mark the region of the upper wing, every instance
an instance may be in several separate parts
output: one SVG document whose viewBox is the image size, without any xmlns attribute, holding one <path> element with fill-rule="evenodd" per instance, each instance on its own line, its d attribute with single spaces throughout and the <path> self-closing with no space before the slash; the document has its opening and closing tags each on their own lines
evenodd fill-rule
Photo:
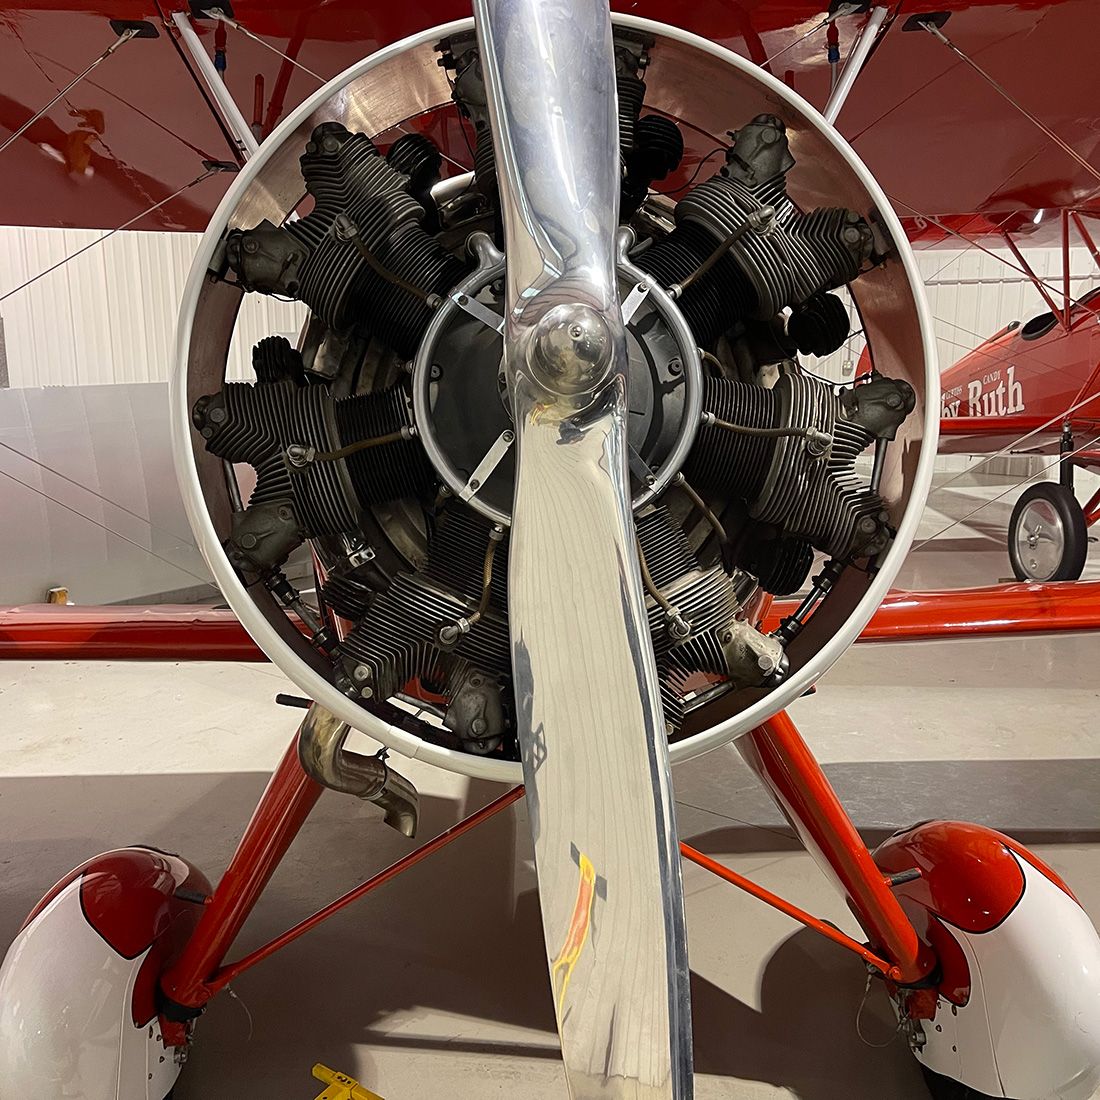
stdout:
<svg viewBox="0 0 1100 1100">
<path fill-rule="evenodd" d="M 930 34 L 902 29 L 915 8 L 908 4 L 889 21 L 839 118 L 839 126 L 894 200 L 912 238 L 935 240 L 945 232 L 928 218 L 963 217 L 968 238 L 992 231 L 1009 215 L 1017 215 L 1009 228 L 1031 228 L 1031 211 L 1100 205 L 1100 184 Z M 115 17 L 153 21 L 161 37 L 131 41 L 3 153 L 5 186 L 0 191 L 0 223 L 113 228 L 148 209 L 201 173 L 203 159 L 233 160 L 232 144 L 165 16 L 185 4 L 140 2 L 116 4 Z M 229 28 L 225 41 L 225 81 L 247 121 L 264 135 L 298 102 L 329 78 L 365 54 L 416 30 L 468 14 L 470 5 L 451 0 L 425 0 L 416 5 L 290 1 L 272 5 L 253 0 L 237 0 L 233 15 L 275 51 Z M 1093 157 L 1100 138 L 1100 102 L 1093 93 L 1094 51 L 1100 28 L 1100 5 L 1086 0 L 935 0 L 915 7 L 951 13 L 944 31 L 1003 84 L 1017 101 L 1086 157 Z M 828 99 L 831 76 L 820 0 L 754 5 L 710 1 L 685 5 L 666 0 L 616 0 L 615 8 L 682 26 L 764 63 L 819 107 Z M 0 103 L 0 139 L 17 128 L 114 39 L 107 19 L 92 0 L 29 0 L 0 19 L 0 60 L 5 76 Z M 225 180 L 212 179 L 136 224 L 140 228 L 200 230 L 220 198 Z M 663 186 L 675 190 L 727 136 L 694 133 L 682 171 Z M 470 163 L 461 130 L 452 120 L 434 122 L 432 133 L 456 168 Z M 840 63 L 846 61 L 866 15 L 838 17 Z M 214 54 L 216 24 L 198 19 L 200 40 Z M 685 71 L 682 92 L 688 98 L 710 94 Z"/>
</svg>

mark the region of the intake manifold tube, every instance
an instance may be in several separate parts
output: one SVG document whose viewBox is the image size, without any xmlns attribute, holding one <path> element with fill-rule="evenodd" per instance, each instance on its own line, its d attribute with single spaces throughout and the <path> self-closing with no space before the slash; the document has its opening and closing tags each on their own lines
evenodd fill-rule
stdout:
<svg viewBox="0 0 1100 1100">
<path fill-rule="evenodd" d="M 321 785 L 378 804 L 384 811 L 384 822 L 411 839 L 416 833 L 419 810 L 418 792 L 409 781 L 393 770 L 379 757 L 369 757 L 343 748 L 351 727 L 314 702 L 310 707 L 299 733 L 298 748 L 300 762 L 308 775 Z"/>
</svg>

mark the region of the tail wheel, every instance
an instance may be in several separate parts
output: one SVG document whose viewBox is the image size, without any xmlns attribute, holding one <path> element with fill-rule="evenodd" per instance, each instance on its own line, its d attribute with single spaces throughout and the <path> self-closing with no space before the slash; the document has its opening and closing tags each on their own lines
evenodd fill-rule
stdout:
<svg viewBox="0 0 1100 1100">
<path fill-rule="evenodd" d="M 933 1100 L 998 1100 L 948 1077 L 941 1075 L 922 1065 L 921 1067 L 927 1088 Z"/>
<path fill-rule="evenodd" d="M 1055 482 L 1042 482 L 1028 488 L 1017 501 L 1010 520 L 1008 546 L 1013 572 L 1018 579 L 1038 582 L 1076 580 L 1082 575 L 1087 553 L 1087 530 L 1083 511 L 1070 488 Z"/>
</svg>

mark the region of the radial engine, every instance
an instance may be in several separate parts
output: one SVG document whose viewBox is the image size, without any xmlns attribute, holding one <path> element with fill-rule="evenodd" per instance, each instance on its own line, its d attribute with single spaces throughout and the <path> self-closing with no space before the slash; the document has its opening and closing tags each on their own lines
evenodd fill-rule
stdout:
<svg viewBox="0 0 1100 1100">
<path fill-rule="evenodd" d="M 301 300 L 312 315 L 298 347 L 274 335 L 253 348 L 253 380 L 227 383 L 193 403 L 192 422 L 212 456 L 255 468 L 255 489 L 231 518 L 225 552 L 246 585 L 264 587 L 303 618 L 318 658 L 345 694 L 370 708 L 417 708 L 429 739 L 470 754 L 516 758 L 506 582 L 515 451 L 510 404 L 502 372 L 503 244 L 493 146 L 475 39 L 469 34 L 440 43 L 439 55 L 472 145 L 474 172 L 441 180 L 445 158 L 429 137 L 410 131 L 387 146 L 334 120 L 317 124 L 299 154 L 307 212 L 278 226 L 267 221 L 227 233 L 216 275 L 249 291 Z M 873 374 L 843 387 L 814 375 L 804 363 L 835 351 L 850 335 L 849 309 L 837 292 L 885 260 L 878 226 L 852 209 L 800 209 L 788 195 L 787 178 L 795 163 L 783 121 L 769 114 L 737 119 L 719 170 L 670 199 L 659 191 L 685 155 L 682 129 L 666 115 L 646 110 L 647 40 L 622 30 L 615 32 L 622 174 L 619 272 L 629 348 L 629 443 L 636 538 L 669 738 L 676 739 L 697 707 L 726 695 L 733 710 L 783 680 L 804 616 L 793 616 L 769 634 L 758 627 L 763 602 L 808 587 L 807 611 L 848 565 L 871 571 L 895 534 L 879 485 L 886 449 L 915 405 L 908 382 Z M 306 540 L 312 545 L 320 580 L 315 607 L 289 583 L 283 567 Z"/>
</svg>

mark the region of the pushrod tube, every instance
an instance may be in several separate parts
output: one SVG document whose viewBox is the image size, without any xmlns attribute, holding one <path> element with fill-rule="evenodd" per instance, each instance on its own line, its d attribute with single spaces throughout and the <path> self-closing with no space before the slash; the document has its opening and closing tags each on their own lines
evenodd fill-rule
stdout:
<svg viewBox="0 0 1100 1100">
<path fill-rule="evenodd" d="M 297 733 L 273 774 L 229 864 L 178 961 L 163 974 L 160 987 L 168 1000 L 186 1008 L 201 1008 L 215 992 L 207 980 L 216 971 L 323 790 L 304 771 L 299 761 Z"/>
<path fill-rule="evenodd" d="M 937 960 L 931 949 L 920 940 L 822 770 L 788 714 L 783 710 L 736 742 L 747 763 L 754 770 L 822 869 L 838 883 L 874 948 L 895 964 L 899 984 L 918 984 L 934 970 Z"/>
</svg>

